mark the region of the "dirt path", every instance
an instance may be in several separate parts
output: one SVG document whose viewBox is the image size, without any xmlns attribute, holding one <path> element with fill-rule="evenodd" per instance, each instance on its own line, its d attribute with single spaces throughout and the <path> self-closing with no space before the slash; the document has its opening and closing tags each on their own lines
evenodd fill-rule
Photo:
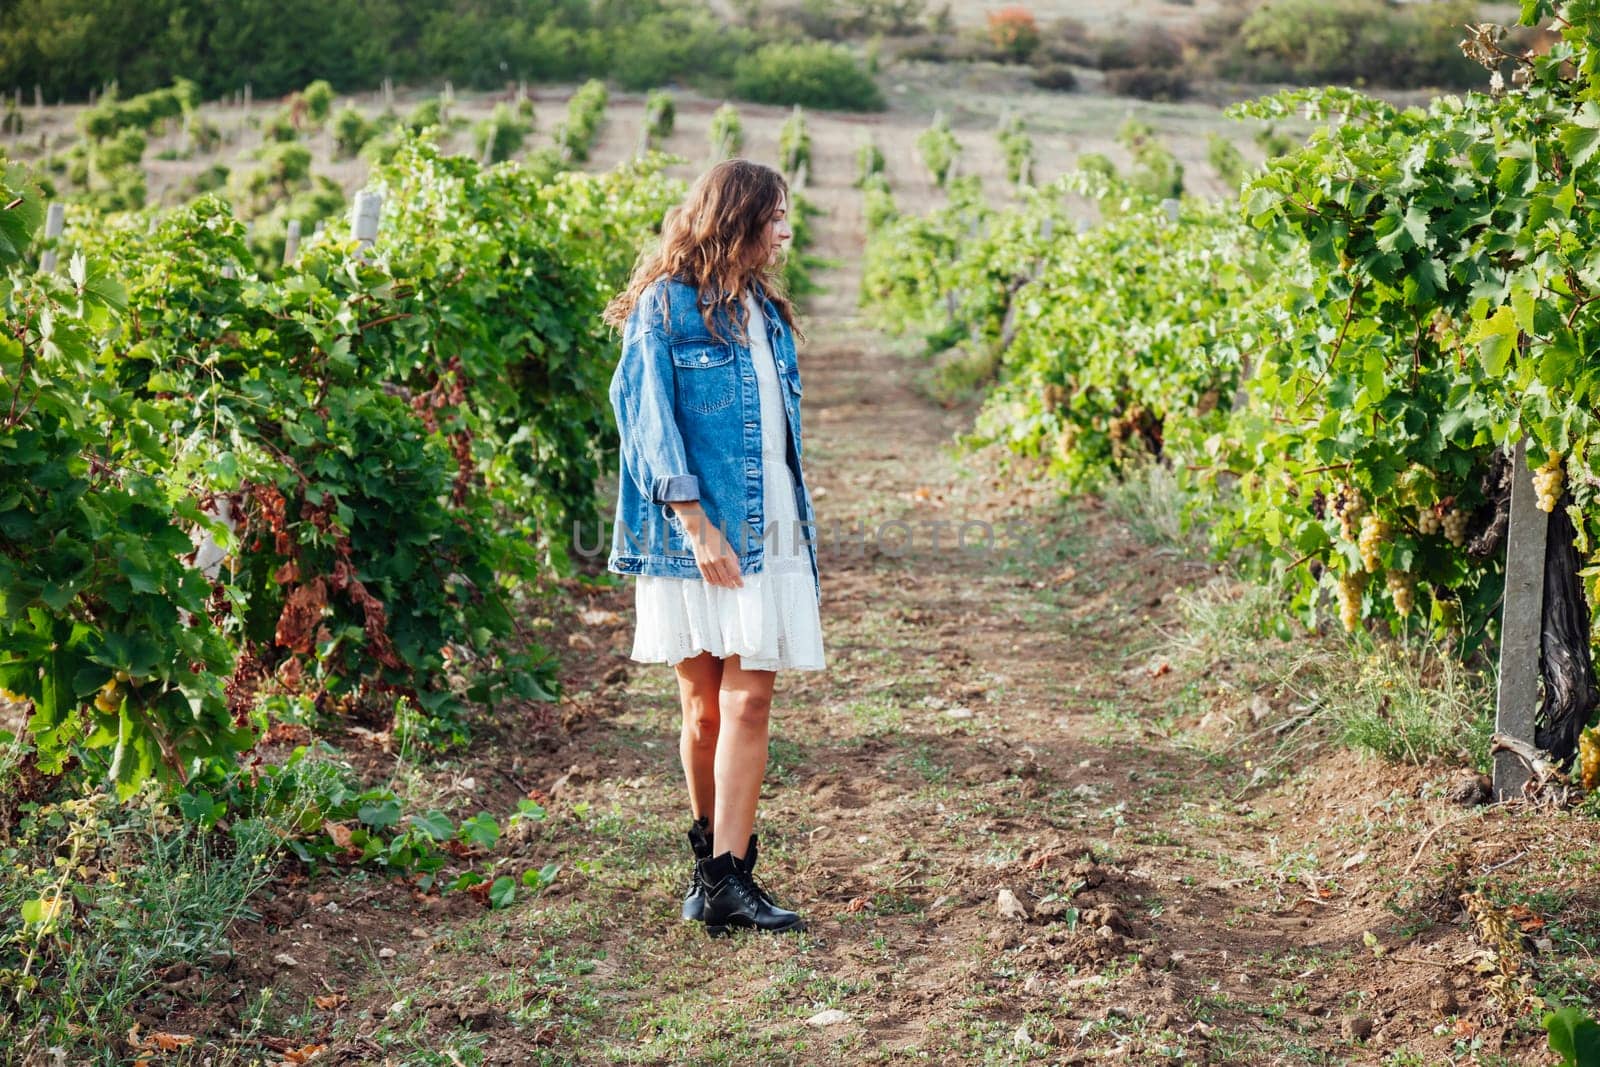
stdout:
<svg viewBox="0 0 1600 1067">
<path fill-rule="evenodd" d="M 1535 829 L 1505 815 L 1485 820 L 1470 857 L 1423 839 L 1429 827 L 1458 816 L 1425 774 L 1364 763 L 1329 747 L 1302 759 L 1291 776 L 1259 775 L 1273 726 L 1316 695 L 1259 693 L 1251 670 L 1185 635 L 1174 591 L 1217 582 L 1214 567 L 1171 547 L 1149 544 L 1095 499 L 1061 500 L 1017 471 L 1002 480 L 992 456 L 955 457 L 946 445 L 972 412 L 939 407 L 912 386 L 921 360 L 853 319 L 860 210 L 848 185 L 851 143 L 837 138 L 819 145 L 820 252 L 832 258 L 802 353 L 809 471 L 823 532 L 823 612 L 828 671 L 779 675 L 769 775 L 758 818 L 762 877 L 778 898 L 808 916 L 808 934 L 714 942 L 676 916 L 688 868 L 686 804 L 676 752 L 677 695 L 670 667 L 630 663 L 632 586 L 594 592 L 574 582 L 572 603 L 552 607 L 550 638 L 569 644 L 563 705 L 504 712 L 465 758 L 440 770 L 402 768 L 411 789 L 503 814 L 530 790 L 550 814 L 494 853 L 508 873 L 560 861 L 555 885 L 494 912 L 462 892 L 441 899 L 382 886 L 353 906 L 328 886 L 285 885 L 243 936 L 242 982 L 288 989 L 266 1030 L 324 1040 L 340 1062 L 634 1064 L 1162 1062 L 1239 1064 L 1525 1062 L 1532 1039 L 1500 1029 L 1456 959 L 1470 948 L 1453 902 L 1462 878 L 1534 848 Z M 951 548 L 956 526 L 970 520 L 1001 530 L 1013 531 L 990 551 Z M 870 532 L 859 552 L 829 533 L 833 523 Z M 351 999 L 325 1011 L 312 999 L 336 988 Z M 1002 915 L 1002 890 L 1014 895 L 1026 918 Z M 1457 1059 L 1462 1042 L 1478 1042 L 1487 1059 Z M 1257 641 L 1268 657 L 1292 647 Z M 1223 717 L 1241 728 L 1205 731 Z"/>
</svg>

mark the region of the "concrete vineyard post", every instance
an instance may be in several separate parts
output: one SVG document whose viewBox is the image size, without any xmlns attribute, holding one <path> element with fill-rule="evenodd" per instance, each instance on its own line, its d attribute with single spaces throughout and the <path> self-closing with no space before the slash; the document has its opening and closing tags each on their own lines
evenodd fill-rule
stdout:
<svg viewBox="0 0 1600 1067">
<path fill-rule="evenodd" d="M 352 233 L 359 243 L 362 259 L 366 258 L 377 237 L 382 206 L 382 198 L 379 193 L 371 191 L 358 192 L 352 208 L 351 221 Z"/>
<path fill-rule="evenodd" d="M 60 237 L 64 229 L 64 205 L 58 202 L 48 205 L 44 233 L 46 241 L 55 241 Z M 48 273 L 54 272 L 58 263 L 58 250 L 53 246 L 46 249 L 41 255 L 39 268 L 41 272 Z"/>
<path fill-rule="evenodd" d="M 1541 690 L 1540 663 L 1542 633 L 1545 561 L 1549 516 L 1538 508 L 1535 488 L 1526 464 L 1526 439 L 1517 443 L 1512 460 L 1512 484 L 1506 557 L 1495 731 L 1532 746 L 1535 741 L 1535 718 Z M 1530 777 L 1529 768 L 1513 753 L 1502 751 L 1494 754 L 1493 774 L 1494 796 L 1499 801 L 1517 798 Z"/>
<path fill-rule="evenodd" d="M 301 237 L 302 225 L 300 219 L 292 219 L 287 222 L 285 247 L 283 261 L 285 265 L 290 265 L 296 260 Z"/>
</svg>

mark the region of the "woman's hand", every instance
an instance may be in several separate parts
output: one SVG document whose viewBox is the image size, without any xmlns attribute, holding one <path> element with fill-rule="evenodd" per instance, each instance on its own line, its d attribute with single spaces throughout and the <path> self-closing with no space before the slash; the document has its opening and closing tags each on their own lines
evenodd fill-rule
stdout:
<svg viewBox="0 0 1600 1067">
<path fill-rule="evenodd" d="M 695 558 L 705 580 L 712 585 L 734 588 L 743 587 L 738 556 L 720 528 L 710 522 L 699 502 L 672 503 L 673 509 L 682 517 L 687 534 L 694 549 Z"/>
</svg>

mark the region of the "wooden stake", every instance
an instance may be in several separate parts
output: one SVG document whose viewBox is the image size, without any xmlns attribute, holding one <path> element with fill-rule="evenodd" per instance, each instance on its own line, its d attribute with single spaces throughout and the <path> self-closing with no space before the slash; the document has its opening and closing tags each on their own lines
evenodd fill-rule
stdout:
<svg viewBox="0 0 1600 1067">
<path fill-rule="evenodd" d="M 1535 741 L 1535 720 L 1540 697 L 1540 659 L 1542 632 L 1545 559 L 1549 516 L 1538 508 L 1535 490 L 1526 460 L 1526 439 L 1517 444 L 1511 463 L 1512 486 L 1507 540 L 1495 732 L 1532 745 Z M 1529 777 L 1529 768 L 1511 752 L 1497 752 L 1494 757 L 1493 779 L 1495 799 L 1499 801 L 1518 798 Z"/>
<path fill-rule="evenodd" d="M 58 202 L 48 204 L 44 235 L 47 241 L 57 241 L 64 230 L 64 205 Z M 43 251 L 40 260 L 40 271 L 44 273 L 54 273 L 58 262 L 58 250 L 52 246 Z"/>
</svg>

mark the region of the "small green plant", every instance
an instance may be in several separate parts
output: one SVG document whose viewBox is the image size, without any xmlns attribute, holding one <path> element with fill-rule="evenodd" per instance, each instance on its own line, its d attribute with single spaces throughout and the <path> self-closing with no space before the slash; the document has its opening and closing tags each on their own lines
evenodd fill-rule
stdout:
<svg viewBox="0 0 1600 1067">
<path fill-rule="evenodd" d="M 886 164 L 884 154 L 869 132 L 864 137 L 863 141 L 856 154 L 857 177 L 854 183 L 856 187 L 866 189 L 869 179 L 884 172 Z"/>
<path fill-rule="evenodd" d="M 354 158 L 377 133 L 376 125 L 367 120 L 360 110 L 352 105 L 346 105 L 333 118 L 333 133 L 336 155 L 340 158 Z"/>
<path fill-rule="evenodd" d="M 1176 198 L 1182 195 L 1184 188 L 1184 168 L 1175 155 L 1160 142 L 1153 128 L 1139 119 L 1130 117 L 1118 131 L 1117 140 L 1133 154 L 1135 168 L 1129 178 L 1129 185 L 1136 191 L 1152 198 Z"/>
<path fill-rule="evenodd" d="M 476 148 L 480 160 L 485 163 L 497 163 L 511 158 L 520 150 L 527 135 L 531 130 L 531 124 L 519 117 L 511 107 L 504 103 L 496 105 L 490 117 L 478 123 L 474 132 Z"/>
<path fill-rule="evenodd" d="M 300 95 L 304 103 L 307 117 L 313 125 L 320 126 L 329 117 L 334 99 L 334 92 L 330 84 L 325 80 L 318 79 L 312 82 L 303 89 Z"/>
<path fill-rule="evenodd" d="M 1020 116 L 1008 114 L 1001 122 L 997 135 L 1006 164 L 1008 180 L 1017 186 L 1032 185 L 1035 160 L 1035 148 L 1033 140 L 1026 131 Z"/>
<path fill-rule="evenodd" d="M 420 133 L 429 127 L 443 125 L 445 121 L 444 102 L 438 98 L 430 98 L 419 103 L 405 119 L 404 124 L 412 133 Z"/>
<path fill-rule="evenodd" d="M 899 217 L 899 212 L 889 185 L 885 177 L 880 173 L 871 176 L 863 182 L 863 216 L 867 232 L 871 234 Z"/>
<path fill-rule="evenodd" d="M 1231 188 L 1237 188 L 1244 180 L 1247 170 L 1247 165 L 1243 155 L 1231 139 L 1214 132 L 1207 136 L 1208 145 L 1207 156 L 1208 160 L 1221 179 Z"/>
<path fill-rule="evenodd" d="M 649 143 L 653 146 L 657 146 L 672 135 L 675 125 L 676 108 L 674 95 L 669 91 L 657 89 L 649 92 L 645 106 L 645 126 Z"/>
<path fill-rule="evenodd" d="M 791 181 L 803 166 L 809 171 L 811 156 L 811 138 L 802 109 L 797 104 L 779 131 L 779 154 L 781 169 Z"/>
<path fill-rule="evenodd" d="M 609 99 L 609 94 L 604 81 L 592 79 L 581 86 L 569 100 L 565 120 L 556 130 L 555 143 L 568 162 L 586 162 L 597 139 Z"/>
<path fill-rule="evenodd" d="M 725 103 L 714 112 L 710 122 L 708 133 L 712 157 L 716 160 L 731 158 L 738 155 L 742 151 L 744 143 L 744 132 L 741 118 L 737 108 L 732 103 Z"/>
<path fill-rule="evenodd" d="M 101 1035 L 126 1032 L 134 1021 L 138 1003 L 162 967 L 205 960 L 227 947 L 227 928 L 246 911 L 250 897 L 272 876 L 282 825 L 247 817 L 220 831 L 212 809 L 167 801 L 152 786 L 120 805 L 109 794 L 97 791 L 44 804 L 27 805 L 0 852 L 0 1001 L 0 1046 L 43 1056 L 47 1046 L 66 1050 L 71 1062 L 90 1062 Z"/>
<path fill-rule="evenodd" d="M 961 146 L 954 136 L 944 112 L 938 111 L 929 127 L 920 134 L 917 140 L 918 151 L 936 186 L 944 189 L 961 150 Z"/>
</svg>

